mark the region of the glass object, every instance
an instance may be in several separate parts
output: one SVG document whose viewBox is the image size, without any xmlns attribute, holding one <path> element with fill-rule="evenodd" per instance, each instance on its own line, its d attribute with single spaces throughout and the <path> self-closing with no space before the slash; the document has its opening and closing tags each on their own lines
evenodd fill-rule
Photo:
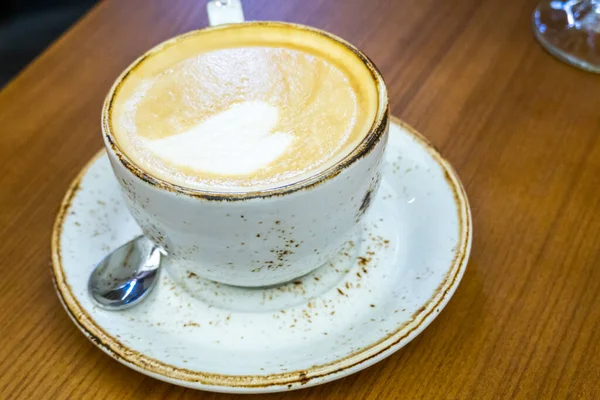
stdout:
<svg viewBox="0 0 600 400">
<path fill-rule="evenodd" d="M 557 1 L 541 0 L 533 13 L 533 27 L 535 36 L 546 50 L 563 61 L 589 71 L 600 73 L 600 0 L 583 0 Z"/>
</svg>

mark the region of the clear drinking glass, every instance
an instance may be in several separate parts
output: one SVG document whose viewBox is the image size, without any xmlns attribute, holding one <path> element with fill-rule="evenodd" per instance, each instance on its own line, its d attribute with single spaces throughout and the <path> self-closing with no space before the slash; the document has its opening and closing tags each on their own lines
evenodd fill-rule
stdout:
<svg viewBox="0 0 600 400">
<path fill-rule="evenodd" d="M 581 0 L 559 1 L 541 0 L 533 13 L 533 29 L 536 37 L 545 49 L 558 58 L 577 67 L 600 74 L 600 0 Z"/>
</svg>

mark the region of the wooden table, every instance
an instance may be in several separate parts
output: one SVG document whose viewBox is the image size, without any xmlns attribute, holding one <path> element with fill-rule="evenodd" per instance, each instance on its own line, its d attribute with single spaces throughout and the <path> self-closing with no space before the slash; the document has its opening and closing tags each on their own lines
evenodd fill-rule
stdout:
<svg viewBox="0 0 600 400">
<path fill-rule="evenodd" d="M 471 260 L 461 285 L 445 310 L 422 335 L 392 357 L 356 375 L 323 386 L 265 398 L 346 398 L 369 399 L 600 398 L 600 91 L 600 77 L 568 66 L 547 55 L 531 36 L 530 19 L 534 1 L 460 0 L 340 1 L 291 1 L 245 0 L 248 19 L 284 20 L 312 25 L 336 33 L 361 47 L 378 64 L 389 85 L 392 112 L 425 133 L 455 166 L 463 180 L 472 205 L 475 233 Z M 85 163 L 101 146 L 99 116 L 104 95 L 120 71 L 138 55 L 166 38 L 207 24 L 204 2 L 197 0 L 104 0 L 0 92 L 0 398 L 147 398 L 157 395 L 172 398 L 226 399 L 233 396 L 195 392 L 157 381 L 122 366 L 95 347 L 71 323 L 54 293 L 48 269 L 50 232 L 57 207 L 69 183 Z"/>
</svg>

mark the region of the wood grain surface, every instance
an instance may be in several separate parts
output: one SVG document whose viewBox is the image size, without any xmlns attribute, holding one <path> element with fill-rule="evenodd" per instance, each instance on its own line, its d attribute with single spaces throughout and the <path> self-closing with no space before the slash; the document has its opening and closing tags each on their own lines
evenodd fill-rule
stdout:
<svg viewBox="0 0 600 400">
<path fill-rule="evenodd" d="M 443 313 L 417 339 L 391 357 L 355 375 L 329 384 L 291 393 L 267 395 L 266 399 L 352 398 L 361 399 L 492 399 L 600 398 L 600 76 L 574 69 L 546 54 L 531 36 L 530 19 L 534 1 L 460 0 L 336 1 L 324 0 L 244 0 L 247 19 L 282 20 L 312 25 L 336 33 L 362 48 L 380 68 L 388 84 L 392 112 L 425 134 L 457 168 L 472 203 L 475 233 L 471 260 L 461 285 Z M 165 39 L 208 24 L 203 0 L 104 0 L 0 92 L 0 398 L 43 399 L 76 399 L 177 398 L 227 399 L 235 396 L 197 392 L 157 381 L 122 366 L 95 347 L 73 325 L 59 303 L 49 276 L 49 241 L 54 215 L 72 177 L 102 145 L 99 124 L 102 99 L 119 72 L 145 50 Z"/>
</svg>

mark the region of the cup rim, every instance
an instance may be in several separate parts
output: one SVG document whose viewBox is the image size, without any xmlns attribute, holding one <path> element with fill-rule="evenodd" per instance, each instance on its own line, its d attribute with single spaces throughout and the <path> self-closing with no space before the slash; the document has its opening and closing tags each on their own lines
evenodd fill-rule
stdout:
<svg viewBox="0 0 600 400">
<path fill-rule="evenodd" d="M 123 166 L 138 178 L 150 185 L 167 191 L 207 200 L 234 201 L 279 196 L 310 188 L 320 184 L 336 176 L 353 163 L 370 153 L 383 136 L 389 123 L 389 109 L 387 89 L 381 73 L 370 59 L 358 48 L 340 37 L 317 28 L 299 24 L 275 21 L 250 21 L 231 24 L 225 24 L 191 31 L 174 37 L 158 44 L 139 57 L 126 68 L 118 77 L 111 87 L 103 103 L 101 122 L 103 136 L 107 149 L 112 152 Z M 119 146 L 112 132 L 110 118 L 114 98 L 127 76 L 147 58 L 178 41 L 202 32 L 229 29 L 247 25 L 262 26 L 287 27 L 315 33 L 344 46 L 355 54 L 365 65 L 372 75 L 378 97 L 378 105 L 375 117 L 369 131 L 357 145 L 347 154 L 334 164 L 315 174 L 294 182 L 271 188 L 256 190 L 225 192 L 192 188 L 172 183 L 151 174 L 140 167 L 131 160 Z"/>
</svg>

